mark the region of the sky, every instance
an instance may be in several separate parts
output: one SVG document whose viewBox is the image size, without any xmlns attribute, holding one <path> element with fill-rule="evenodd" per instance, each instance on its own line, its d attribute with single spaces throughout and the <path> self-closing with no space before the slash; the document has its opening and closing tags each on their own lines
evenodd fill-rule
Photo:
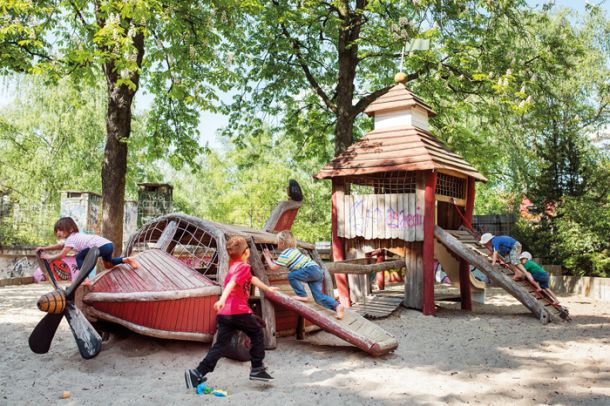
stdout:
<svg viewBox="0 0 610 406">
<path fill-rule="evenodd" d="M 219 150 L 223 150 L 223 145 L 216 135 L 218 129 L 224 127 L 227 123 L 227 117 L 220 114 L 215 114 L 207 112 L 201 112 L 199 128 L 200 142 L 203 144 L 208 143 L 211 149 Z M 610 0 L 527 0 L 528 4 L 533 7 L 538 8 L 545 4 L 552 2 L 557 7 L 565 7 L 573 9 L 580 13 L 584 12 L 586 3 L 597 5 L 604 9 L 609 17 L 610 15 Z M 152 102 L 152 96 L 141 91 L 136 94 L 136 112 L 145 110 L 149 108 Z M 0 88 L 0 108 L 10 102 L 13 96 L 10 87 L 5 85 Z M 223 100 L 228 100 L 229 96 L 226 94 L 219 96 Z"/>
</svg>

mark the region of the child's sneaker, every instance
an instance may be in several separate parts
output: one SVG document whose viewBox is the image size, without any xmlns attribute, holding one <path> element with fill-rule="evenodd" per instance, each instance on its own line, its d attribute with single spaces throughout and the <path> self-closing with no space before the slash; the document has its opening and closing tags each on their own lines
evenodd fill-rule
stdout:
<svg viewBox="0 0 610 406">
<path fill-rule="evenodd" d="M 189 369 L 185 370 L 185 381 L 187 389 L 191 389 L 195 388 L 201 383 L 206 381 L 206 378 L 196 369 Z"/>
<path fill-rule="evenodd" d="M 257 368 L 252 368 L 249 377 L 250 380 L 256 380 L 263 381 L 267 382 L 273 380 L 274 378 L 267 373 L 265 367 L 259 367 Z"/>
</svg>

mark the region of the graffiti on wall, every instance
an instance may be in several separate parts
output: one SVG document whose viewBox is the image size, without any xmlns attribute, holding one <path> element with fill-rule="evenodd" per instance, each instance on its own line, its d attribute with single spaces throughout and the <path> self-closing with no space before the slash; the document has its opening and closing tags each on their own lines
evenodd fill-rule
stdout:
<svg viewBox="0 0 610 406">
<path fill-rule="evenodd" d="M 423 227 L 424 217 L 422 207 L 416 202 L 416 193 L 406 194 L 364 195 L 346 195 L 339 214 L 340 218 L 339 236 L 347 238 L 363 237 L 369 239 L 380 239 L 399 238 L 408 241 L 419 240 L 423 235 Z"/>
<path fill-rule="evenodd" d="M 21 277 L 26 276 L 31 274 L 31 269 L 33 268 L 33 264 L 26 256 L 19 258 L 15 258 L 12 262 L 12 266 L 8 273 L 8 277 Z"/>
<path fill-rule="evenodd" d="M 49 265 L 54 276 L 56 280 L 61 280 L 70 281 L 74 279 L 78 274 L 79 270 L 78 270 L 75 257 L 69 256 L 51 261 Z M 34 272 L 34 279 L 38 282 L 47 280 L 47 276 L 40 268 L 36 268 Z"/>
</svg>

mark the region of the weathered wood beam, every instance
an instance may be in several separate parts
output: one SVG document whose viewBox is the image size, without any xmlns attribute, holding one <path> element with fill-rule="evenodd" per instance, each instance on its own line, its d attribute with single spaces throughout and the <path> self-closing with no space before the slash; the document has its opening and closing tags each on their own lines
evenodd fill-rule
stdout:
<svg viewBox="0 0 610 406">
<path fill-rule="evenodd" d="M 169 248 L 172 242 L 178 228 L 178 222 L 172 220 L 164 229 L 161 235 L 156 244 L 156 248 L 157 248 L 163 251 L 168 252 L 168 248 Z"/>
<path fill-rule="evenodd" d="M 275 349 L 277 346 L 276 331 L 276 324 L 275 309 L 272 303 L 265 297 L 267 295 L 263 292 L 260 292 L 261 296 L 260 302 L 261 308 L 261 315 L 265 323 L 264 333 L 265 347 L 267 349 Z M 261 258 L 261 254 L 257 249 L 253 238 L 249 238 L 249 244 L 251 255 L 249 261 L 251 266 L 253 275 L 260 279 L 264 283 L 269 286 L 269 279 L 265 271 L 265 268 Z"/>
<path fill-rule="evenodd" d="M 82 300 L 86 303 L 100 302 L 119 302 L 136 301 L 141 302 L 152 301 L 175 300 L 194 297 L 215 296 L 220 296 L 221 292 L 220 286 L 207 286 L 203 287 L 184 290 L 177 290 L 153 292 L 90 292 L 85 295 Z"/>
<path fill-rule="evenodd" d="M 326 264 L 326 267 L 330 273 L 337 274 L 368 274 L 374 272 L 378 272 L 397 268 L 401 268 L 405 266 L 405 262 L 404 258 L 399 260 L 396 260 L 377 263 L 367 265 L 350 263 L 340 262 L 334 262 Z"/>
</svg>

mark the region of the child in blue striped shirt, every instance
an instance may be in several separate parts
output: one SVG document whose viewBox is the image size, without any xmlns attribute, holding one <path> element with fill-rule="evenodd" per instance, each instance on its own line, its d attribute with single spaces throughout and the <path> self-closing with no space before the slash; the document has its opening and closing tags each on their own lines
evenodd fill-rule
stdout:
<svg viewBox="0 0 610 406">
<path fill-rule="evenodd" d="M 276 262 L 274 262 L 268 249 L 263 251 L 267 263 L 272 272 L 285 266 L 290 271 L 288 277 L 289 282 L 297 296 L 294 298 L 301 301 L 309 301 L 307 294 L 301 282 L 308 283 L 315 302 L 329 309 L 336 311 L 336 318 L 341 320 L 344 316 L 345 307 L 334 299 L 323 293 L 322 288 L 324 278 L 324 274 L 318 264 L 302 253 L 296 247 L 296 240 L 290 231 L 285 230 L 277 234 L 278 244 L 278 248 L 281 252 Z"/>
</svg>

